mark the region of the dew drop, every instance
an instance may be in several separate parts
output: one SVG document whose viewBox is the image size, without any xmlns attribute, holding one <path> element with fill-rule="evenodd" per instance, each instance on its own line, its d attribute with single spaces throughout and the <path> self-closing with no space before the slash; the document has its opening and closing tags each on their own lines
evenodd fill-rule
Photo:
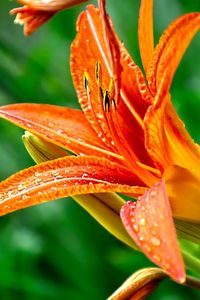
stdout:
<svg viewBox="0 0 200 300">
<path fill-rule="evenodd" d="M 137 224 L 135 224 L 134 223 L 133 228 L 135 232 L 139 232 L 139 228 Z"/>
<path fill-rule="evenodd" d="M 158 227 L 158 223 L 156 222 L 154 222 L 154 227 L 157 228 Z"/>
<path fill-rule="evenodd" d="M 85 172 L 82 176 L 82 178 L 84 178 L 88 177 L 88 174 L 86 173 Z"/>
<path fill-rule="evenodd" d="M 35 172 L 35 176 L 37 177 L 41 175 L 41 173 L 39 172 Z"/>
<path fill-rule="evenodd" d="M 19 190 L 17 191 L 20 191 L 24 189 L 26 187 L 24 185 L 20 184 L 19 184 L 17 189 Z"/>
<path fill-rule="evenodd" d="M 35 178 L 35 183 L 37 184 L 43 181 L 42 180 L 41 178 L 37 178 L 36 180 Z"/>
<path fill-rule="evenodd" d="M 55 191 L 56 189 L 56 187 L 52 187 L 51 186 L 50 191 Z"/>
<path fill-rule="evenodd" d="M 151 252 L 151 247 L 149 245 L 145 244 L 143 245 L 144 249 L 148 252 Z"/>
<path fill-rule="evenodd" d="M 160 246 L 160 239 L 156 238 L 157 237 L 152 237 L 151 242 L 153 246 Z"/>
<path fill-rule="evenodd" d="M 163 268 L 168 269 L 170 269 L 170 265 L 167 263 L 166 262 L 163 266 Z"/>
<path fill-rule="evenodd" d="M 99 138 L 103 137 L 102 136 L 102 132 L 99 132 L 98 135 Z"/>
<path fill-rule="evenodd" d="M 139 239 L 141 242 L 144 241 L 144 236 L 140 236 Z"/>
<path fill-rule="evenodd" d="M 112 139 L 111 143 L 114 147 L 115 145 L 115 143 Z"/>
<path fill-rule="evenodd" d="M 155 255 L 154 253 L 153 258 L 157 263 L 161 261 L 160 257 L 156 254 Z"/>
<path fill-rule="evenodd" d="M 59 175 L 58 174 L 55 178 L 55 180 L 58 180 L 63 178 L 63 176 Z"/>
<path fill-rule="evenodd" d="M 139 221 L 139 222 L 141 226 L 145 226 L 146 224 L 146 220 L 143 218 L 142 217 Z"/>
<path fill-rule="evenodd" d="M 131 218 L 131 222 L 134 223 L 135 221 L 135 219 L 133 218 Z"/>
<path fill-rule="evenodd" d="M 52 170 L 52 175 L 55 176 L 59 176 L 60 175 L 59 172 L 58 172 L 54 170 L 53 172 Z"/>
<path fill-rule="evenodd" d="M 58 130 L 57 131 L 58 134 L 63 134 L 65 132 L 61 129 L 60 129 Z"/>
<path fill-rule="evenodd" d="M 150 193 L 150 196 L 153 198 L 157 196 L 158 194 L 158 192 L 154 190 L 153 189 Z"/>
</svg>

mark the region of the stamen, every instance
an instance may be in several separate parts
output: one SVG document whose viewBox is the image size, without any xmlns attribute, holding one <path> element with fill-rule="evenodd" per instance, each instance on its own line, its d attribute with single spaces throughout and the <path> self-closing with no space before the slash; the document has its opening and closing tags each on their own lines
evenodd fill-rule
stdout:
<svg viewBox="0 0 200 300">
<path fill-rule="evenodd" d="M 97 60 L 95 70 L 95 74 L 96 80 L 98 85 L 101 86 L 101 81 L 102 75 L 100 62 L 98 61 Z"/>
<path fill-rule="evenodd" d="M 104 93 L 104 99 L 103 97 L 104 105 L 104 111 L 106 112 L 110 112 L 110 103 L 109 92 L 107 89 Z"/>
<path fill-rule="evenodd" d="M 105 145 L 111 149 L 112 149 L 112 151 L 116 153 L 117 151 L 114 147 L 111 139 L 111 142 L 110 139 L 104 131 L 97 118 L 97 117 L 93 101 L 92 102 L 90 91 L 90 82 L 89 75 L 85 70 L 83 77 L 85 90 L 86 90 L 88 101 L 88 108 L 90 112 L 92 115 L 91 122 L 95 123 L 95 127 L 98 131 L 98 136 L 101 136 L 101 139 Z M 104 110 L 103 103 L 106 103 L 105 108 L 109 110 L 110 105 L 110 103 L 108 92 L 106 96 L 104 94 L 104 93 L 103 89 L 100 84 L 101 80 L 101 69 L 100 62 L 97 62 L 95 72 L 97 83 L 99 87 L 99 91 L 98 96 L 100 98 L 99 101 L 100 105 L 102 105 L 102 115 L 106 123 L 107 123 L 107 121 Z M 108 123 L 107 126 L 109 127 Z M 105 100 L 104 102 L 104 96 Z"/>
<path fill-rule="evenodd" d="M 89 77 L 87 72 L 84 72 L 84 77 L 83 75 L 84 81 L 84 86 L 88 94 L 89 89 L 88 91 L 89 85 Z"/>
<path fill-rule="evenodd" d="M 134 152 L 132 151 L 123 134 L 118 117 L 116 104 L 114 98 L 112 102 L 111 102 L 108 94 L 109 106 L 109 110 L 107 115 L 106 113 L 106 115 L 111 133 L 111 135 L 117 148 L 119 152 L 125 159 L 125 161 L 128 167 L 135 170 L 136 175 L 148 186 L 155 182 L 155 178 L 153 174 L 149 172 L 148 168 L 141 168 L 141 167 L 138 163 L 138 159 Z"/>
<path fill-rule="evenodd" d="M 102 102 L 104 98 L 104 93 L 102 88 L 103 87 L 99 86 L 99 90 L 101 98 Z"/>
</svg>

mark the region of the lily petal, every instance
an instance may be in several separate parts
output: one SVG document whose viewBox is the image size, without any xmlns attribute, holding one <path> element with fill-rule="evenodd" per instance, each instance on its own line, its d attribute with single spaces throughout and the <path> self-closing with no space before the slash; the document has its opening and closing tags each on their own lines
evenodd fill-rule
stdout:
<svg viewBox="0 0 200 300">
<path fill-rule="evenodd" d="M 165 73 L 155 98 L 155 103 L 149 107 L 144 119 L 145 127 L 145 143 L 147 151 L 154 161 L 158 168 L 162 171 L 170 165 L 174 165 L 175 164 L 186 168 L 195 170 L 196 173 L 199 174 L 200 148 L 199 145 L 195 144 L 185 128 L 184 124 L 178 116 L 173 106 L 170 101 L 169 96 L 168 90 L 166 90 L 166 86 L 165 81 L 168 73 Z"/>
<path fill-rule="evenodd" d="M 60 158 L 56 160 L 46 162 L 41 164 L 24 170 L 11 176 L 11 177 L 0 183 L 0 215 L 3 215 L 19 209 L 38 204 L 48 201 L 69 196 L 92 193 L 115 192 L 130 194 L 137 196 L 146 190 L 145 189 L 137 186 L 133 187 L 136 183 L 133 174 L 125 168 L 106 159 L 89 156 L 67 156 L 69 157 Z"/>
<path fill-rule="evenodd" d="M 123 161 L 119 155 L 115 155 L 108 151 L 103 143 L 98 138 L 88 122 L 85 118 L 83 113 L 79 110 L 44 104 L 14 104 L 0 107 L 0 117 L 1 117 L 25 129 L 47 141 L 59 146 L 67 149 L 77 154 L 94 155 L 108 157 L 113 157 L 113 160 L 119 161 Z"/>
<path fill-rule="evenodd" d="M 175 164 L 191 169 L 196 168 L 199 164 L 200 154 L 200 150 L 199 146 L 195 144 L 186 130 L 183 123 L 179 118 L 170 101 L 169 91 L 174 74 L 179 63 L 184 53 L 193 37 L 200 27 L 200 13 L 190 13 L 179 18 L 170 25 L 163 34 L 157 47 L 156 47 L 153 59 L 147 73 L 148 82 L 151 92 L 155 97 L 153 101 L 153 105 L 149 107 L 145 117 L 145 143 L 149 154 L 161 170 L 166 168 L 170 165 Z"/>
<path fill-rule="evenodd" d="M 170 206 L 168 200 L 163 180 L 162 182 L 157 183 L 142 196 L 136 203 L 129 201 L 126 205 L 122 207 L 121 213 L 121 217 L 124 225 L 130 235 L 136 243 L 149 258 L 155 263 L 161 267 L 175 280 L 180 283 L 185 282 L 185 273 L 184 266 L 178 244 Z"/>
<path fill-rule="evenodd" d="M 38 27 L 39 27 L 49 20 L 50 18 L 54 16 L 55 12 L 47 11 L 48 12 L 44 11 L 36 10 L 26 5 L 25 6 L 13 9 L 10 12 L 11 15 L 16 15 L 16 17 L 14 23 L 25 26 L 24 27 L 24 35 L 27 36 L 29 35 L 38 29 Z"/>
<path fill-rule="evenodd" d="M 116 35 L 113 29 L 111 21 L 109 31 L 113 30 L 112 34 L 115 38 L 115 44 L 113 47 L 117 48 L 117 42 L 121 55 L 121 59 L 120 63 L 122 68 L 121 77 L 121 85 L 120 98 L 115 111 L 118 117 L 113 120 L 115 131 L 122 134 L 118 137 L 114 136 L 108 120 L 109 113 L 106 114 L 103 103 L 102 92 L 109 91 L 110 82 L 116 77 L 113 71 L 108 49 L 107 40 L 100 13 L 98 9 L 90 5 L 85 12 L 81 13 L 77 25 L 77 29 L 78 33 L 71 47 L 71 60 L 70 64 L 74 83 L 82 109 L 93 128 L 108 148 L 115 152 L 119 153 L 121 147 L 118 147 L 117 142 L 121 141 L 122 146 L 126 145 L 129 150 L 125 151 L 121 155 L 130 151 L 132 156 L 132 160 L 139 161 L 147 165 L 155 167 L 144 146 L 144 126 L 143 119 L 149 104 L 143 98 L 148 97 L 145 88 L 144 78 L 138 68 L 132 60 L 130 56 Z M 141 90 L 137 87 L 140 80 Z M 91 59 L 88 61 L 88 56 Z"/>
<path fill-rule="evenodd" d="M 24 25 L 24 35 L 28 36 L 38 29 L 38 28 L 46 22 L 52 17 L 53 17 L 55 13 L 61 10 L 78 4 L 87 1 L 85 0 L 51 0 L 47 1 L 37 0 L 18 0 L 19 3 L 24 4 L 26 4 L 22 7 L 16 8 L 11 10 L 10 13 L 12 15 L 16 15 L 16 18 L 14 22 L 17 24 Z"/>
<path fill-rule="evenodd" d="M 180 17 L 170 24 L 170 26 L 166 29 L 162 35 L 158 44 L 155 49 L 152 61 L 147 71 L 147 76 L 148 84 L 150 88 L 152 94 L 154 95 L 158 89 L 163 77 L 164 73 L 168 73 L 165 79 L 166 90 L 169 90 L 174 74 L 182 58 L 192 39 L 200 27 L 200 13 L 191 13 Z"/>
<path fill-rule="evenodd" d="M 24 5 L 28 5 L 32 8 L 43 11 L 58 11 L 62 9 L 72 7 L 72 6 L 80 4 L 87 1 L 88 0 L 50 0 L 46 1 L 42 0 L 18 0 L 16 1 Z"/>
<path fill-rule="evenodd" d="M 199 197 L 200 193 L 200 180 L 198 176 L 197 176 L 189 170 L 178 166 L 171 166 L 165 171 L 164 175 L 166 186 L 167 192 L 170 202 L 174 216 L 179 219 L 191 222 L 196 222 L 200 223 L 200 211 L 199 207 L 200 201 Z"/>
<path fill-rule="evenodd" d="M 138 32 L 139 40 L 140 55 L 141 55 L 143 66 L 145 70 L 146 71 L 147 71 L 149 63 L 151 60 L 153 55 L 154 47 L 154 43 L 153 22 L 153 0 L 141 0 L 139 16 Z"/>
<path fill-rule="evenodd" d="M 119 215 L 121 207 L 125 204 L 125 200 L 115 193 L 99 193 L 97 194 L 88 194 L 72 196 L 73 199 L 80 205 L 93 217 L 106 229 L 112 234 L 124 243 L 133 248 L 138 249 L 134 242 L 130 237 L 124 227 L 122 223 Z M 68 154 L 58 147 L 35 136 L 28 132 L 25 132 L 25 136 L 23 139 L 26 148 L 29 153 L 33 159 L 37 164 L 53 159 L 60 157 L 66 156 Z"/>
</svg>

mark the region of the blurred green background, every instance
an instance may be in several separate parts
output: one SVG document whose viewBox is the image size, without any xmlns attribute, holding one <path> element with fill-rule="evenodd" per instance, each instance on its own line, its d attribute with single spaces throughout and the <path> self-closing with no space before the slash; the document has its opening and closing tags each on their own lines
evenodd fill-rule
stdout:
<svg viewBox="0 0 200 300">
<path fill-rule="evenodd" d="M 111 293 L 132 273 L 142 267 L 152 265 L 142 254 L 134 252 L 116 240 L 102 228 L 70 198 L 60 200 L 23 210 L 0 218 L 0 299 L 11 300 L 19 299 L 36 300 L 82 299 L 91 300 L 103 300 Z M 78 107 L 76 96 L 69 71 L 69 57 L 70 45 L 75 35 L 75 23 L 78 15 L 83 6 L 62 12 L 30 37 L 26 39 L 22 34 L 22 28 L 13 24 L 13 17 L 8 15 L 8 11 L 16 6 L 15 2 L 1 1 L 0 16 L 0 105 L 19 102 L 33 102 L 48 103 Z M 200 104 L 200 79 L 199 75 L 200 65 L 199 55 L 200 47 L 199 35 L 194 39 L 177 72 L 172 87 L 172 95 L 177 109 L 194 139 L 200 143 L 199 126 Z M 0 180 L 19 170 L 34 164 L 23 147 L 21 139 L 23 131 L 4 121 L 0 121 Z M 107 0 L 108 10 L 113 19 L 116 30 L 137 63 L 141 64 L 138 52 L 137 33 L 137 18 L 139 6 L 139 0 Z M 155 35 L 156 41 L 163 30 L 174 18 L 184 13 L 199 9 L 199 1 L 175 0 L 156 0 L 155 5 Z M 157 300 L 200 299 L 200 292 L 195 291 L 178 285 L 167 279 L 149 299 Z"/>
</svg>

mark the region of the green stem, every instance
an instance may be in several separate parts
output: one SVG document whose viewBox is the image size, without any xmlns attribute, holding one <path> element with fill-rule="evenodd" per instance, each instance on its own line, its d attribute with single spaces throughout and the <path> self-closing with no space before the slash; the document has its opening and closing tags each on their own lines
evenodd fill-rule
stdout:
<svg viewBox="0 0 200 300">
<path fill-rule="evenodd" d="M 195 257 L 189 253 L 185 250 L 182 250 L 183 257 L 186 265 L 190 270 L 199 276 L 200 276 L 200 260 Z"/>
</svg>

